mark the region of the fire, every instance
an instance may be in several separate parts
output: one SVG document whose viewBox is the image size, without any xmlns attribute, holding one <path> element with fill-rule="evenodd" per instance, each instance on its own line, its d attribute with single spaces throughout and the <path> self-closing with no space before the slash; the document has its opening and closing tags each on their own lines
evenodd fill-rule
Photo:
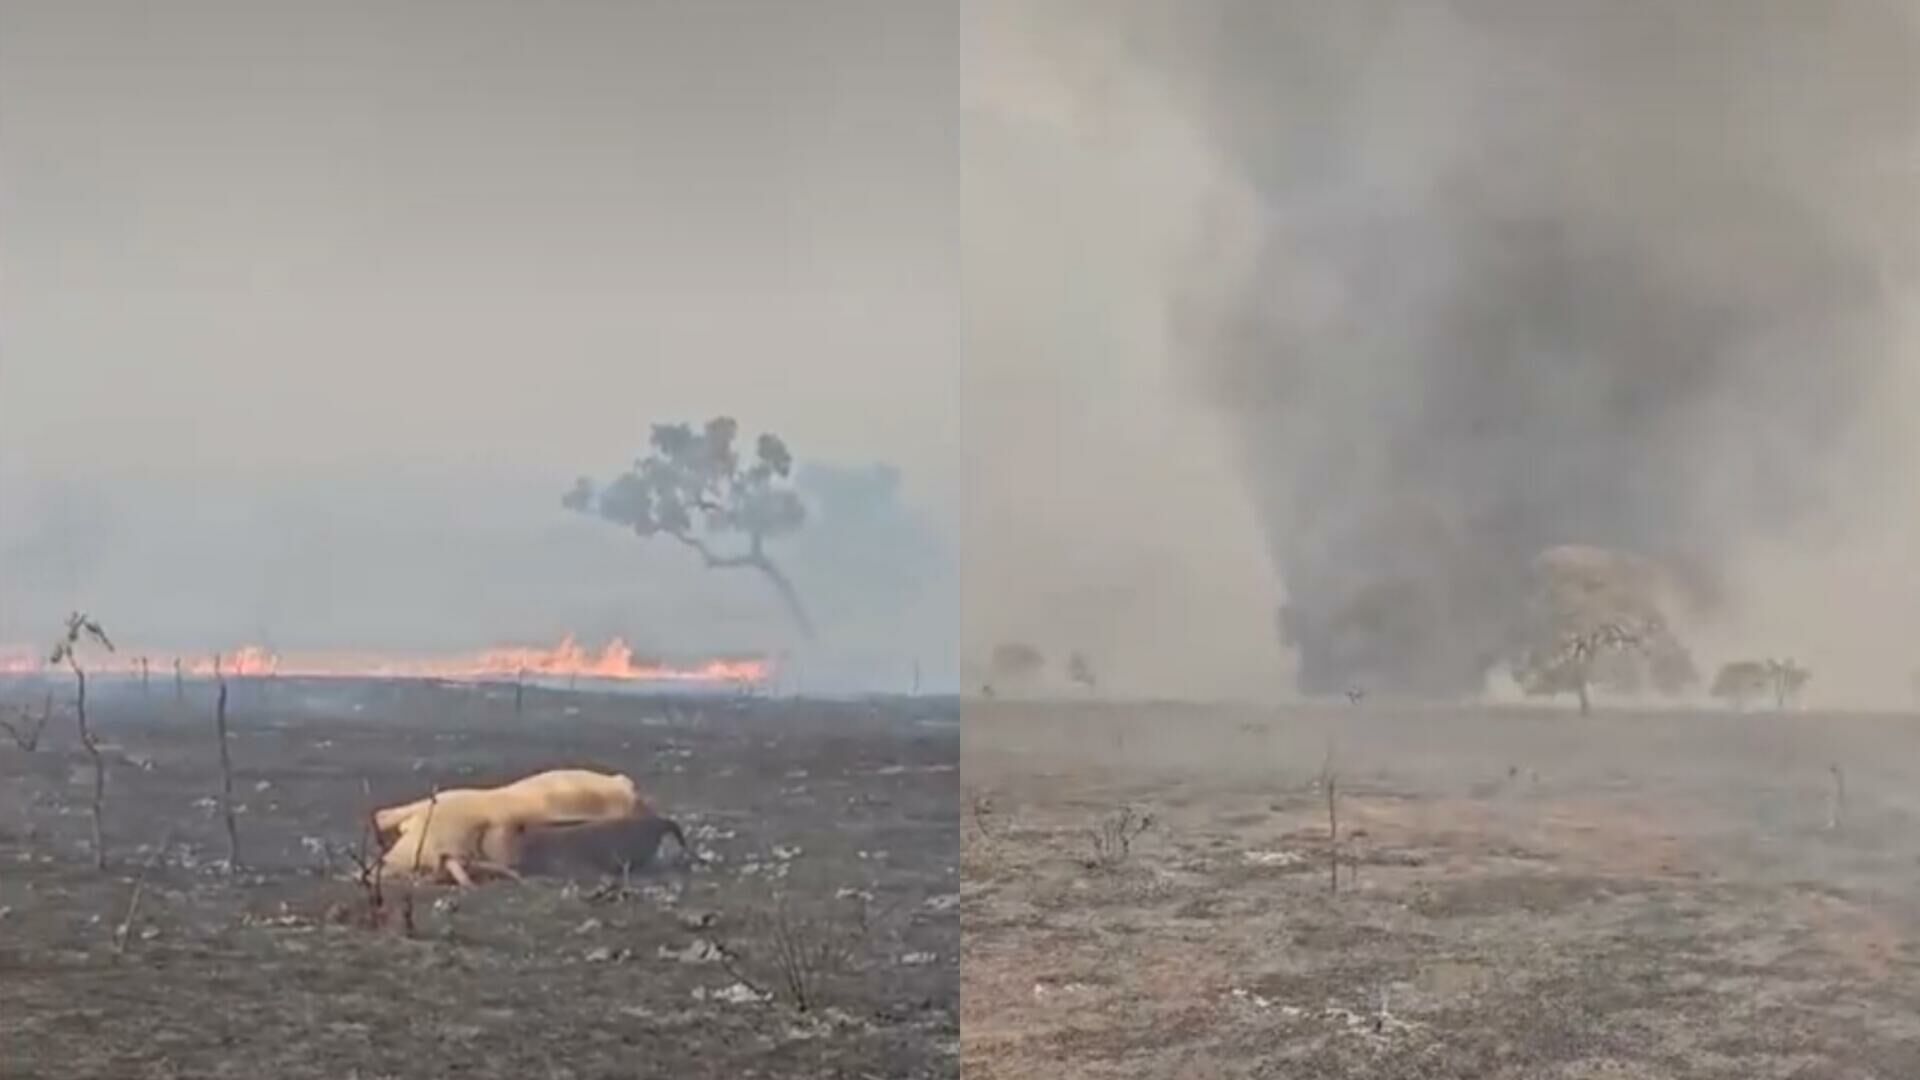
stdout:
<svg viewBox="0 0 1920 1080">
<path fill-rule="evenodd" d="M 674 667 L 637 660 L 623 640 L 615 638 L 598 654 L 589 653 L 569 635 L 554 650 L 499 649 L 481 653 L 477 670 L 480 676 L 514 676 L 524 673 L 550 677 L 557 676 L 626 681 L 683 681 L 757 683 L 767 678 L 767 663 L 757 659 L 733 660 L 713 659 L 691 667 Z"/>
<path fill-rule="evenodd" d="M 0 647 L 0 676 L 23 676 L 35 674 L 43 669 L 46 659 L 45 655 L 20 649 Z"/>
<path fill-rule="evenodd" d="M 772 672 L 767 660 L 715 658 L 683 666 L 640 659 L 625 642 L 617 638 L 595 653 L 568 636 L 553 648 L 501 647 L 470 654 L 435 657 L 402 657 L 357 653 L 316 653 L 283 655 L 259 646 L 247 646 L 218 656 L 181 661 L 182 673 L 200 679 L 220 674 L 231 677 L 418 679 L 465 681 L 535 679 L 752 685 L 764 682 Z M 0 676 L 33 674 L 45 670 L 44 655 L 0 649 Z M 129 657 L 141 655 L 138 648 L 125 648 L 111 661 L 92 665 L 103 672 L 126 669 Z M 150 661 L 150 675 L 157 678 L 171 676 L 170 662 Z M 140 660 L 132 659 L 130 671 L 140 674 Z"/>
</svg>

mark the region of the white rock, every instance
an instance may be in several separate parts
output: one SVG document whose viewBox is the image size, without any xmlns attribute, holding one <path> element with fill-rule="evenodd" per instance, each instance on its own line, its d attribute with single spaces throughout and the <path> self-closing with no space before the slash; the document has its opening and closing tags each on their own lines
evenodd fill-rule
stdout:
<svg viewBox="0 0 1920 1080">
<path fill-rule="evenodd" d="M 736 982 L 727 987 L 710 991 L 703 987 L 696 987 L 691 993 L 695 1001 L 711 1001 L 729 1004 L 755 1004 L 767 1001 L 769 996 L 757 992 L 743 982 Z"/>
<path fill-rule="evenodd" d="M 702 938 L 697 938 L 682 950 L 675 950 L 663 945 L 657 951 L 660 958 L 676 961 L 685 964 L 709 964 L 718 962 L 722 957 L 719 947 L 712 941 Z"/>
</svg>

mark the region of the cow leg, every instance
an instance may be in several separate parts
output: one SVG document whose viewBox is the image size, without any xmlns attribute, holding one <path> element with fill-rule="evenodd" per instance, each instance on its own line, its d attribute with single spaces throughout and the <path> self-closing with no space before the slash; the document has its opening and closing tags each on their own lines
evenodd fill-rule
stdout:
<svg viewBox="0 0 1920 1080">
<path fill-rule="evenodd" d="M 449 856 L 443 863 L 444 868 L 460 887 L 472 887 L 474 883 L 461 858 Z"/>
<path fill-rule="evenodd" d="M 487 860 L 476 859 L 471 862 L 472 869 L 476 871 L 482 871 L 517 882 L 522 882 L 524 877 L 511 867 L 504 864 Z"/>
</svg>

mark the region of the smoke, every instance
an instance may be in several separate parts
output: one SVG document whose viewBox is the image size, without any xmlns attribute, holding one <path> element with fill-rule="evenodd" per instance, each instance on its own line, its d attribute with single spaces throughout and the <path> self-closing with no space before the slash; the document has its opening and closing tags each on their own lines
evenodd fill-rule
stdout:
<svg viewBox="0 0 1920 1080">
<path fill-rule="evenodd" d="M 83 584 L 106 562 L 113 547 L 124 540 L 120 522 L 107 495 L 96 485 L 55 483 L 42 478 L 36 483 L 16 485 L 10 478 L 0 477 L 0 506 L 19 505 L 23 512 L 0 519 L 0 564 L 8 568 L 9 590 L 29 600 L 53 597 L 56 603 L 77 601 Z"/>
<path fill-rule="evenodd" d="M 701 574 L 697 557 L 558 510 L 553 499 L 582 466 L 626 460 L 641 416 L 704 416 L 715 406 L 766 422 L 810 457 L 889 460 L 905 470 L 904 500 L 955 530 L 959 482 L 953 270 L 954 16 L 944 3 L 846 0 L 806 4 L 286 4 L 196 0 L 149 20 L 146 4 L 0 4 L 0 562 L 0 642 L 40 642 L 76 606 L 100 616 L 126 647 L 233 648 L 264 636 L 286 650 L 462 652 L 504 642 L 549 645 L 569 630 L 595 646 L 616 634 L 655 657 L 779 650 L 792 632 L 764 581 Z M 930 613 L 896 636 L 888 686 L 908 684 L 912 657 L 951 635 Z M 72 501 L 71 526 L 37 488 Z M 85 517 L 84 493 L 110 512 L 103 523 Z"/>
<path fill-rule="evenodd" d="M 894 690 L 952 691 L 959 681 L 957 629 L 960 605 L 958 567 L 951 544 L 927 509 L 907 500 L 902 469 L 886 462 L 858 465 L 813 461 L 797 466 L 794 486 L 808 506 L 808 525 L 782 544 L 782 561 L 807 593 L 825 632 L 825 647 L 798 656 L 807 688 L 860 687 Z"/>
<path fill-rule="evenodd" d="M 1910 292 L 1920 206 L 1912 197 L 1920 119 L 1920 51 L 1910 5 L 1884 0 L 1818 6 L 1794 2 L 1590 3 L 1501 0 L 1451 5 L 1215 0 L 1130 23 L 1130 59 L 1200 131 L 1242 210 L 1225 205 L 1176 289 L 1178 346 L 1198 387 L 1224 411 L 1286 595 L 1279 630 L 1299 654 L 1299 688 L 1322 693 L 1352 685 L 1443 696 L 1481 690 L 1492 664 L 1511 649 L 1528 560 L 1555 543 L 1604 544 L 1688 568 L 1711 584 L 1750 546 L 1840 509 L 1844 450 L 1875 399 L 1897 384 L 1899 304 Z M 1357 618 L 1387 597 L 1390 617 Z"/>
</svg>

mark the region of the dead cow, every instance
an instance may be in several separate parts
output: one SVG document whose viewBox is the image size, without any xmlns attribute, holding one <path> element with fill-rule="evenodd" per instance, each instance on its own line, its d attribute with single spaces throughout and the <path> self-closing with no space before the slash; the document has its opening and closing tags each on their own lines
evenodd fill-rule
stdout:
<svg viewBox="0 0 1920 1080">
<path fill-rule="evenodd" d="M 671 819 L 652 815 L 625 819 L 550 826 L 527 830 L 522 834 L 517 866 L 522 872 L 533 875 L 563 875 L 578 872 L 621 877 L 650 863 L 665 837 L 671 836 L 686 854 L 693 856 L 681 827 Z"/>
<path fill-rule="evenodd" d="M 551 862 L 555 844 L 575 835 L 605 842 L 650 835 L 656 847 L 662 834 L 674 836 L 685 849 L 684 835 L 677 824 L 660 817 L 637 792 L 630 777 L 573 769 L 541 772 L 496 789 L 453 789 L 401 806 L 375 811 L 374 826 L 386 848 L 383 858 L 383 874 L 420 875 L 470 886 L 475 875 L 517 877 L 532 844 L 542 863 Z M 646 857 L 629 857 L 628 865 L 644 862 Z"/>
<path fill-rule="evenodd" d="M 604 774 L 582 769 L 564 769 L 541 772 L 495 789 L 453 789 L 400 806 L 375 810 L 374 825 L 383 842 L 389 842 L 407 819 L 423 816 L 429 804 L 480 793 L 515 803 L 515 810 L 530 815 L 545 815 L 555 820 L 580 821 L 606 820 L 630 817 L 642 811 L 643 805 L 631 778 L 620 774 Z"/>
</svg>

